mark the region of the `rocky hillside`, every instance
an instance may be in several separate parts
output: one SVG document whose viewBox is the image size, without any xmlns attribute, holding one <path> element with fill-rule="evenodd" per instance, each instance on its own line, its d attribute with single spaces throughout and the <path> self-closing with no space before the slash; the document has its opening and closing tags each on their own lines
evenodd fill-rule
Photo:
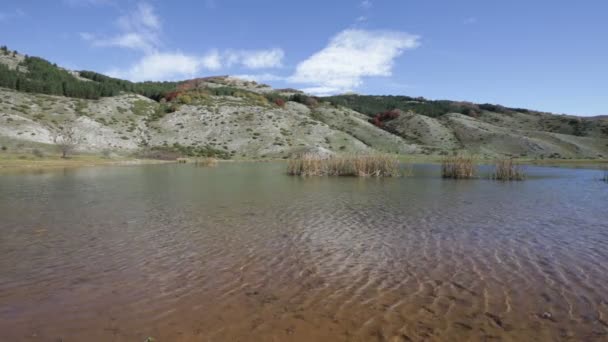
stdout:
<svg viewBox="0 0 608 342">
<path fill-rule="evenodd" d="M 408 107 L 379 124 L 370 118 L 374 109 L 367 112 L 337 98 L 313 98 L 293 89 L 275 90 L 267 86 L 226 76 L 206 78 L 176 83 L 135 84 L 88 72 L 73 72 L 56 67 L 58 78 L 72 77 L 80 84 L 87 83 L 91 91 L 69 97 L 53 93 L 62 90 L 24 90 L 10 84 L 0 89 L 0 145 L 6 150 L 51 149 L 65 127 L 73 127 L 78 138 L 77 151 L 129 154 L 141 150 L 172 150 L 187 155 L 214 155 L 225 158 L 283 158 L 302 151 L 311 150 L 327 153 L 371 152 L 376 151 L 405 154 L 445 154 L 457 151 L 469 151 L 482 156 L 504 155 L 546 158 L 605 158 L 608 154 L 608 118 L 583 118 L 496 107 L 477 107 L 466 115 L 456 107 L 447 106 L 438 112 L 428 113 L 424 106 Z M 0 64 L 16 79 L 36 78 L 39 71 L 28 70 L 27 57 L 7 51 L 0 52 Z M 385 99 L 383 109 L 400 107 Z M 98 89 L 113 96 L 96 96 Z M 450 112 L 454 108 L 461 113 Z"/>
</svg>

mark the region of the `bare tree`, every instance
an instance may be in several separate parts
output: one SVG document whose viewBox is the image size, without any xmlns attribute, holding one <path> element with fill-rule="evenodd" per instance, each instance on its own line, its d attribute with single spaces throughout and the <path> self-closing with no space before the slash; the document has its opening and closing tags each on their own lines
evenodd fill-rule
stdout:
<svg viewBox="0 0 608 342">
<path fill-rule="evenodd" d="M 53 140 L 56 145 L 61 153 L 63 158 L 68 158 L 69 155 L 72 154 L 75 149 L 80 142 L 80 139 L 78 135 L 73 121 L 68 121 L 70 122 L 66 122 L 61 126 L 59 126 L 53 137 Z"/>
</svg>

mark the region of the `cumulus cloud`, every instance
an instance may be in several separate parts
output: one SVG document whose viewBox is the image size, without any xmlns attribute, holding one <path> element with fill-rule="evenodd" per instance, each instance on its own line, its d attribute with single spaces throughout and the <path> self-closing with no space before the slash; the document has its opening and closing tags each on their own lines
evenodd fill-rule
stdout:
<svg viewBox="0 0 608 342">
<path fill-rule="evenodd" d="M 159 37 L 162 29 L 161 20 L 156 14 L 154 8 L 147 3 L 142 2 L 137 4 L 136 8 L 131 12 L 118 18 L 116 24 L 120 31 L 119 33 L 112 36 L 100 36 L 86 32 L 80 34 L 81 38 L 89 42 L 94 46 L 103 47 L 118 47 L 144 51 L 150 53 L 159 47 L 160 41 Z"/>
<path fill-rule="evenodd" d="M 216 50 L 212 50 L 212 51 L 205 55 L 202 59 L 202 65 L 206 68 L 210 70 L 218 70 L 222 68 L 221 56 L 219 52 Z"/>
<path fill-rule="evenodd" d="M 131 49 L 142 52 L 142 57 L 130 67 L 124 68 L 113 68 L 107 73 L 113 77 L 124 78 L 134 81 L 159 80 L 173 80 L 196 76 L 201 70 L 215 71 L 225 68 L 236 66 L 246 69 L 265 69 L 281 67 L 285 52 L 279 48 L 252 50 L 228 50 L 220 51 L 216 49 L 212 49 L 204 55 L 185 54 L 180 52 L 165 52 L 161 50 L 162 21 L 152 6 L 145 2 L 140 2 L 132 11 L 119 17 L 115 24 L 118 33 L 107 36 L 102 36 L 88 32 L 80 32 L 80 38 L 96 47 L 115 47 Z M 65 0 L 83 4 L 97 4 L 99 0 Z"/>
<path fill-rule="evenodd" d="M 189 55 L 180 52 L 168 53 L 155 52 L 144 55 L 140 60 L 130 67 L 123 69 L 113 68 L 106 73 L 113 77 L 123 78 L 135 81 L 162 80 L 175 80 L 196 77 L 202 71 L 216 71 L 229 66 L 222 62 L 227 58 L 228 53 L 222 53 L 214 49 L 202 56 Z M 253 55 L 237 55 L 232 63 L 236 63 L 248 66 L 252 69 L 256 69 L 261 66 L 276 65 L 265 60 L 264 50 L 260 50 Z M 271 74 L 266 73 L 257 75 L 241 75 L 237 77 L 259 81 L 267 81 L 284 79 L 285 78 Z"/>
<path fill-rule="evenodd" d="M 373 5 L 372 1 L 370 0 L 362 0 L 359 5 L 360 7 L 364 9 L 368 9 L 372 7 Z"/>
<path fill-rule="evenodd" d="M 128 79 L 134 81 L 165 80 L 173 80 L 184 77 L 189 78 L 194 77 L 203 65 L 203 59 L 177 52 L 175 53 L 153 53 L 145 56 L 135 64 L 126 70 L 114 69 L 107 72 L 107 74 L 113 77 Z"/>
<path fill-rule="evenodd" d="M 269 73 L 264 73 L 262 74 L 246 74 L 234 75 L 234 77 L 247 80 L 259 82 L 280 81 L 286 80 L 285 79 L 285 77 Z"/>
<path fill-rule="evenodd" d="M 279 48 L 271 48 L 273 49 L 259 50 L 253 50 L 227 51 L 225 54 L 225 58 L 228 66 L 239 65 L 251 69 L 259 69 L 278 68 L 282 66 L 282 62 L 285 54 L 283 50 Z"/>
<path fill-rule="evenodd" d="M 297 65 L 295 72 L 288 80 L 292 82 L 312 85 L 307 90 L 312 93 L 323 94 L 351 91 L 361 85 L 363 77 L 380 76 L 391 76 L 394 60 L 405 51 L 419 46 L 419 37 L 402 32 L 386 31 L 370 31 L 355 29 L 349 29 L 341 32 L 330 40 L 329 44 L 324 48 Z"/>
</svg>

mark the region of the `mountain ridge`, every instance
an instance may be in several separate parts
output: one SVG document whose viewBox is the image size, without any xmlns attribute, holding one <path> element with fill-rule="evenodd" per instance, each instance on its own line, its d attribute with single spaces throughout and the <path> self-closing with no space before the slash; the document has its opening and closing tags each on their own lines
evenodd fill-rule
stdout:
<svg viewBox="0 0 608 342">
<path fill-rule="evenodd" d="M 145 149 L 172 150 L 182 155 L 212 155 L 224 158 L 285 158 L 303 151 L 315 151 L 319 153 L 370 153 L 377 152 L 407 154 L 442 155 L 460 152 L 474 153 L 483 157 L 509 156 L 535 158 L 605 158 L 608 154 L 608 118 L 559 115 L 524 109 L 458 101 L 430 100 L 405 96 L 378 96 L 346 94 L 327 97 L 313 97 L 295 89 L 274 89 L 266 85 L 229 76 L 213 76 L 175 82 L 152 82 L 134 83 L 87 71 L 76 72 L 61 68 L 42 59 L 19 54 L 2 47 L 0 54 L 0 86 L 0 144 L 11 149 L 52 148 L 63 125 L 73 125 L 80 137 L 77 149 L 84 152 L 134 153 Z M 8 78 L 18 80 L 19 84 L 9 84 Z M 67 90 L 78 96 L 64 96 Z"/>
</svg>

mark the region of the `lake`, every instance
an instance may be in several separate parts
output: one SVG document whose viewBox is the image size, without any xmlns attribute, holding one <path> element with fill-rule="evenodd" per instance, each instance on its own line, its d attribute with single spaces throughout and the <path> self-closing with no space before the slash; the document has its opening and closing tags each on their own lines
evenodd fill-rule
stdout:
<svg viewBox="0 0 608 342">
<path fill-rule="evenodd" d="M 529 167 L 527 181 L 506 183 L 484 179 L 457 181 L 441 179 L 437 165 L 416 165 L 412 177 L 384 179 L 337 178 L 306 178 L 286 176 L 284 163 L 224 163 L 212 169 L 178 164 L 123 167 L 102 167 L 0 175 L 0 341 L 144 341 L 148 336 L 158 341 L 469 341 L 486 340 L 521 341 L 607 341 L 608 337 L 608 184 L 599 181 L 602 172 L 595 170 Z"/>
</svg>

